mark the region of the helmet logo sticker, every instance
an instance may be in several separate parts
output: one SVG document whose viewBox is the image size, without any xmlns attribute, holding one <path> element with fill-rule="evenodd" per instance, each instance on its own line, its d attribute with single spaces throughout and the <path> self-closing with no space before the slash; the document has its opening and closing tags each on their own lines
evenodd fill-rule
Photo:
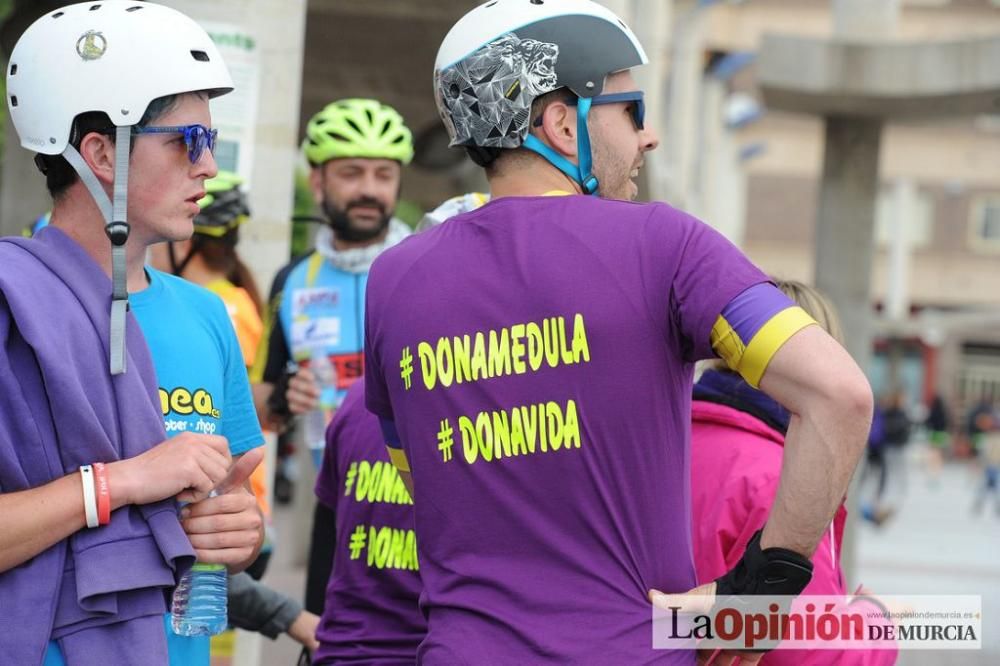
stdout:
<svg viewBox="0 0 1000 666">
<path fill-rule="evenodd" d="M 482 47 L 468 57 L 437 73 L 437 92 L 441 104 L 448 110 L 447 126 L 454 129 L 453 145 L 470 144 L 483 147 L 512 148 L 519 146 L 527 132 L 531 105 L 535 98 L 558 88 L 558 78 L 555 67 L 560 52 L 557 44 L 528 39 L 520 39 L 515 33 L 507 33 Z"/>
<path fill-rule="evenodd" d="M 89 30 L 80 37 L 76 44 L 76 50 L 79 56 L 85 61 L 97 60 L 103 56 L 107 49 L 107 41 L 101 32 L 93 30 Z"/>
</svg>

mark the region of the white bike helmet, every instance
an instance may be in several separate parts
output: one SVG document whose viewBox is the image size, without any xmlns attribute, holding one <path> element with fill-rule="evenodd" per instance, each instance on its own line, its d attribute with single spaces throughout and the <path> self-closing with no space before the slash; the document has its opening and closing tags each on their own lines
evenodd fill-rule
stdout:
<svg viewBox="0 0 1000 666">
<path fill-rule="evenodd" d="M 647 63 L 647 57 L 635 34 L 613 12 L 591 0 L 491 0 L 470 11 L 448 32 L 437 54 L 434 76 L 435 97 L 442 118 L 451 137 L 451 145 L 465 147 L 475 162 L 485 165 L 495 159 L 501 149 L 524 147 L 538 153 L 593 194 L 598 183 L 590 172 L 591 159 L 586 119 L 590 106 L 589 99 L 602 93 L 607 75 Z M 536 97 L 564 87 L 578 98 L 579 165 L 570 162 L 528 133 L 531 106 Z"/>
<path fill-rule="evenodd" d="M 130 127 L 138 123 L 153 99 L 200 90 L 214 97 L 231 91 L 234 85 L 214 42 L 197 23 L 173 9 L 151 3 L 122 0 L 102 0 L 66 6 L 45 14 L 25 30 L 11 53 L 7 73 L 7 104 L 22 147 L 44 155 L 62 155 L 79 175 L 101 209 L 113 248 L 113 300 L 111 314 L 111 374 L 124 372 L 124 330 L 127 293 L 125 286 L 124 248 L 129 228 L 126 219 Z M 69 140 L 75 117 L 87 112 L 105 112 L 116 127 L 116 166 L 113 207 L 96 178 Z"/>
<path fill-rule="evenodd" d="M 490 201 L 490 194 L 478 192 L 470 192 L 447 200 L 433 210 L 426 213 L 415 227 L 415 231 L 420 232 L 441 224 L 453 217 L 477 209 Z"/>
</svg>

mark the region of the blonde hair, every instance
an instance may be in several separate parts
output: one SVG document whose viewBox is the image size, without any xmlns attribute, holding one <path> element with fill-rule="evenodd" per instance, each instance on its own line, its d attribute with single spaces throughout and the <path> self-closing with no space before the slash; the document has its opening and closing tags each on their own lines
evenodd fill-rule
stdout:
<svg viewBox="0 0 1000 666">
<path fill-rule="evenodd" d="M 776 286 L 808 314 L 832 337 L 840 344 L 844 345 L 844 336 L 839 317 L 833 305 L 823 293 L 814 287 L 795 280 L 782 280 L 774 279 Z"/>
<path fill-rule="evenodd" d="M 784 280 L 772 278 L 773 284 L 808 314 L 832 337 L 840 344 L 844 345 L 844 335 L 839 318 L 833 305 L 825 295 L 816 288 L 796 280 Z M 698 364 L 699 370 L 707 370 L 732 371 L 722 359 L 713 359 Z"/>
</svg>

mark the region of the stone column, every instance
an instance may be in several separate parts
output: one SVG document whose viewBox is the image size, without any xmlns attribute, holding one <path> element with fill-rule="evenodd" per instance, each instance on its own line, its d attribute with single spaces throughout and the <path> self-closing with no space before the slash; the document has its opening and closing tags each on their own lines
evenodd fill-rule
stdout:
<svg viewBox="0 0 1000 666">
<path fill-rule="evenodd" d="M 879 119 L 827 117 L 825 121 L 825 144 L 822 177 L 820 188 L 815 247 L 815 283 L 833 302 L 842 320 L 848 350 L 862 368 L 866 368 L 871 354 L 872 324 L 870 301 L 871 272 L 874 255 L 874 222 L 877 197 L 879 152 L 882 123 Z"/>
<path fill-rule="evenodd" d="M 239 169 L 248 177 L 252 221 L 241 230 L 240 253 L 257 278 L 260 288 L 266 292 L 274 273 L 288 260 L 294 183 L 294 172 L 298 151 L 299 121 L 306 8 L 307 0 L 218 0 L 208 3 L 197 0 L 160 0 L 202 23 L 217 25 L 228 24 L 241 28 L 252 40 L 257 51 L 258 73 L 255 118 L 251 145 L 240 147 L 253 153 L 249 170 Z"/>
<path fill-rule="evenodd" d="M 817 219 L 815 285 L 829 295 L 843 322 L 846 347 L 863 371 L 868 371 L 872 350 L 871 272 L 874 255 L 874 225 L 879 183 L 879 152 L 883 121 L 880 117 L 825 116 L 825 149 Z M 832 4 L 835 37 L 845 41 L 872 41 L 889 39 L 894 35 L 899 15 L 899 0 L 834 0 Z M 855 518 L 846 523 L 841 553 L 841 563 L 849 585 L 855 568 L 857 518 L 859 510 L 857 475 L 850 488 L 847 502 L 849 514 Z"/>
</svg>

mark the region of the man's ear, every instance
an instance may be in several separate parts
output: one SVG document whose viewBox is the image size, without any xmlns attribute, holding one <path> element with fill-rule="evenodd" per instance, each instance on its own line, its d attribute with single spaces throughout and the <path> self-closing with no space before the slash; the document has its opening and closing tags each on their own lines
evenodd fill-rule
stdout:
<svg viewBox="0 0 1000 666">
<path fill-rule="evenodd" d="M 323 188 L 324 176 L 323 171 L 325 164 L 311 168 L 309 176 L 309 184 L 314 198 L 314 202 L 317 206 L 321 206 L 324 198 L 324 192 Z"/>
<path fill-rule="evenodd" d="M 115 145 L 109 136 L 95 132 L 89 132 L 83 138 L 80 145 L 79 151 L 83 159 L 88 165 L 102 184 L 111 185 L 114 180 L 115 154 Z"/>
<path fill-rule="evenodd" d="M 577 158 L 577 130 L 576 126 L 577 118 L 576 111 L 563 101 L 558 100 L 550 102 L 544 109 L 541 116 L 541 127 L 531 128 L 536 137 L 567 158 Z"/>
</svg>

